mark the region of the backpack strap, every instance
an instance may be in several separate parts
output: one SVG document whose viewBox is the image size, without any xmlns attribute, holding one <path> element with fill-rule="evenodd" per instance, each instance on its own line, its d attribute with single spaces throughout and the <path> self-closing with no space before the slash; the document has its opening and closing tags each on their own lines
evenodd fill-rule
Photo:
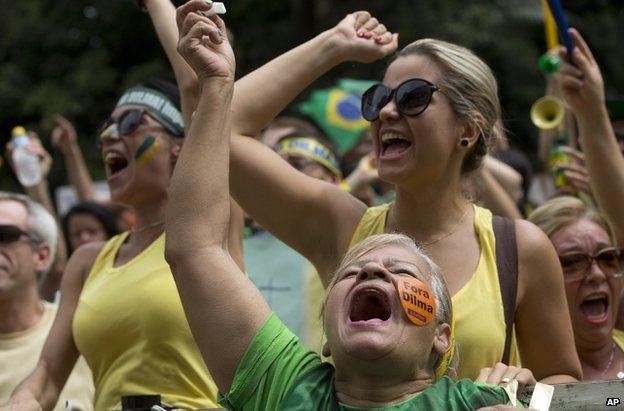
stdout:
<svg viewBox="0 0 624 411">
<path fill-rule="evenodd" d="M 493 216 L 492 222 L 494 235 L 496 240 L 496 260 L 500 289 L 503 305 L 506 330 L 505 342 L 503 355 L 501 362 L 505 364 L 509 363 L 513 327 L 514 323 L 518 281 L 518 256 L 514 221 L 508 218 L 497 216 Z"/>
</svg>

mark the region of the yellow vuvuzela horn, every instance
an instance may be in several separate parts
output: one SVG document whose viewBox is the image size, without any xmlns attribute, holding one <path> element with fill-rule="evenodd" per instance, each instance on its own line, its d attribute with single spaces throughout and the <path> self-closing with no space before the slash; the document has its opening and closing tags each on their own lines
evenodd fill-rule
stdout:
<svg viewBox="0 0 624 411">
<path fill-rule="evenodd" d="M 530 116 L 534 125 L 539 128 L 545 130 L 550 130 L 559 126 L 564 118 L 565 112 L 563 102 L 558 98 L 551 96 L 546 96 L 537 100 L 531 107 Z"/>
</svg>

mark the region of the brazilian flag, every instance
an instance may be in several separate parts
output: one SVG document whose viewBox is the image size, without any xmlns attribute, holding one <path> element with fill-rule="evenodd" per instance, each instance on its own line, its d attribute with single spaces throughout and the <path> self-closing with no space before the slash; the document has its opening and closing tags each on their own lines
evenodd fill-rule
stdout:
<svg viewBox="0 0 624 411">
<path fill-rule="evenodd" d="M 340 79 L 335 87 L 328 89 L 316 90 L 311 93 L 310 99 L 299 106 L 300 112 L 311 117 L 321 127 L 323 131 L 336 146 L 342 155 L 357 144 L 359 139 L 369 126 L 369 122 L 363 119 L 361 115 L 361 97 L 364 91 L 377 82 L 348 79 Z"/>
</svg>

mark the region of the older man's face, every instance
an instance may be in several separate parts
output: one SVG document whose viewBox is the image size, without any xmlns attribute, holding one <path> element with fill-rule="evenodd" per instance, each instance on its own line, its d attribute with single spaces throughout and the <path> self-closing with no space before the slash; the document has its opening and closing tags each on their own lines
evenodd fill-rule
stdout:
<svg viewBox="0 0 624 411">
<path fill-rule="evenodd" d="M 0 243 L 0 300 L 7 299 L 23 290 L 27 287 L 37 286 L 37 278 L 36 271 L 40 265 L 40 259 L 38 255 L 37 248 L 27 236 L 21 236 L 17 241 L 7 242 L 5 236 Z M 8 225 L 17 227 L 26 232 L 31 232 L 27 224 L 28 218 L 27 208 L 22 203 L 11 200 L 0 200 L 0 226 Z"/>
</svg>

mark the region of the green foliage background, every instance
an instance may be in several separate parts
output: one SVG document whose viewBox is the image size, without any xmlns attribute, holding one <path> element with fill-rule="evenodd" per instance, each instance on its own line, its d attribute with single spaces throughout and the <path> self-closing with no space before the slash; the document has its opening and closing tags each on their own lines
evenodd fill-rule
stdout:
<svg viewBox="0 0 624 411">
<path fill-rule="evenodd" d="M 104 173 L 100 156 L 93 143 L 95 131 L 109 112 L 122 89 L 150 76 L 173 78 L 148 16 L 139 11 L 131 0 L 0 0 L 0 143 L 6 143 L 12 126 L 20 124 L 38 132 L 55 160 L 49 179 L 52 188 L 67 182 L 61 156 L 53 150 L 49 142 L 53 113 L 61 113 L 76 123 L 80 138 L 80 143 L 94 179 L 102 178 Z M 541 6 L 538 0 L 390 0 L 380 1 L 344 0 L 226 0 L 227 11 L 226 22 L 235 35 L 238 75 L 242 76 L 265 62 L 315 34 L 330 27 L 350 11 L 367 9 L 400 35 L 401 46 L 421 37 L 434 37 L 458 43 L 473 49 L 491 65 L 499 81 L 505 123 L 513 144 L 534 156 L 537 134 L 528 116 L 530 104 L 543 94 L 544 80 L 535 63 L 545 49 Z M 624 94 L 624 79 L 622 43 L 624 36 L 624 0 L 562 0 L 571 24 L 580 29 L 590 44 L 603 70 L 608 94 Z M 386 62 L 379 62 L 371 65 L 344 64 L 317 82 L 313 87 L 327 86 L 340 77 L 380 79 Z M 19 191 L 18 182 L 6 164 L 0 170 L 0 188 Z"/>
</svg>

